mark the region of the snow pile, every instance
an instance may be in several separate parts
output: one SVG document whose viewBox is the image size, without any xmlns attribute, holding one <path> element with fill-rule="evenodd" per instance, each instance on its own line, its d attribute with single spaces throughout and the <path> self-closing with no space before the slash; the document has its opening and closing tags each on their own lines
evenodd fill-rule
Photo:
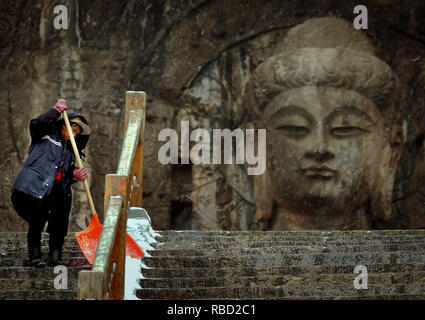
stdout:
<svg viewBox="0 0 425 320">
<path fill-rule="evenodd" d="M 149 216 L 145 209 L 137 207 L 130 207 L 127 222 L 127 231 L 142 249 L 147 257 L 150 256 L 146 251 L 154 248 L 150 245 L 156 242 L 155 237 L 161 236 L 153 230 L 151 226 L 151 221 Z M 124 300 L 139 300 L 136 296 L 136 290 L 140 288 L 139 279 L 143 278 L 141 271 L 142 267 L 146 267 L 140 258 L 132 258 L 126 255 L 125 284 L 125 293 Z"/>
</svg>

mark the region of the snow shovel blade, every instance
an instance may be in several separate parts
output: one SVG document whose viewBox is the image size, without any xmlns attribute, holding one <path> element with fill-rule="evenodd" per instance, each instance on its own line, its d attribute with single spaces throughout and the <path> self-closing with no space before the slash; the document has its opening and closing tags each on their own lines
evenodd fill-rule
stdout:
<svg viewBox="0 0 425 320">
<path fill-rule="evenodd" d="M 84 255 L 87 259 L 90 264 L 93 264 L 95 259 L 97 246 L 98 245 L 102 229 L 102 226 L 99 221 L 97 214 L 92 214 L 92 218 L 90 223 L 88 227 L 82 231 L 76 234 L 77 241 Z M 129 256 L 133 258 L 140 258 L 144 256 L 144 253 L 135 240 L 126 232 L 126 256 Z"/>
<path fill-rule="evenodd" d="M 98 217 L 96 213 L 94 213 L 91 218 L 91 222 L 87 228 L 81 231 L 76 234 L 77 241 L 84 255 L 87 259 L 90 264 L 93 264 L 95 259 L 97 245 L 99 241 L 101 232 L 102 230 L 102 226 L 99 221 Z"/>
<path fill-rule="evenodd" d="M 144 256 L 144 252 L 143 251 L 134 239 L 127 233 L 126 234 L 126 256 L 130 256 L 132 258 L 141 258 Z"/>
</svg>

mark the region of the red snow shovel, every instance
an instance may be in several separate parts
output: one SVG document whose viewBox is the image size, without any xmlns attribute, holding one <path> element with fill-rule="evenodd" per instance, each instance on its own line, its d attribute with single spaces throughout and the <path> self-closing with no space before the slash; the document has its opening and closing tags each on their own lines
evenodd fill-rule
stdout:
<svg viewBox="0 0 425 320">
<path fill-rule="evenodd" d="M 95 259 L 97 245 L 99 241 L 100 235 L 102 230 L 102 226 L 99 221 L 91 195 L 87 180 L 86 178 L 83 182 L 91 210 L 91 221 L 88 227 L 82 231 L 81 231 L 76 234 L 77 241 L 83 253 L 91 265 L 93 264 Z M 133 238 L 126 232 L 126 254 L 133 258 L 140 258 L 144 256 L 144 253 Z M 68 117 L 67 112 L 63 110 L 63 116 L 70 139 L 77 163 L 79 168 L 83 168 L 82 162 L 75 141 Z"/>
</svg>

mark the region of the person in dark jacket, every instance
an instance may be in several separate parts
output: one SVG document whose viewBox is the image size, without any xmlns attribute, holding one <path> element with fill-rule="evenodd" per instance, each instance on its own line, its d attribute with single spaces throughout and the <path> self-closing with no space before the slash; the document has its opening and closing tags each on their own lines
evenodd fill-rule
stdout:
<svg viewBox="0 0 425 320">
<path fill-rule="evenodd" d="M 61 117 L 62 112 L 68 108 L 65 99 L 60 99 L 55 106 L 31 121 L 30 126 L 31 143 L 27 157 L 15 181 L 12 189 L 11 200 L 15 210 L 29 225 L 27 238 L 30 267 L 44 267 L 46 263 L 41 256 L 41 235 L 45 225 L 48 221 L 49 245 L 48 266 L 64 265 L 61 257 L 64 240 L 68 230 L 68 224 L 72 197 L 71 184 L 77 181 L 86 179 L 88 175 L 86 168 L 75 168 L 75 158 L 63 117 Z M 81 156 L 85 156 L 82 152 L 86 147 L 91 130 L 86 119 L 82 114 L 74 113 L 69 113 L 68 116 L 77 146 Z"/>
</svg>

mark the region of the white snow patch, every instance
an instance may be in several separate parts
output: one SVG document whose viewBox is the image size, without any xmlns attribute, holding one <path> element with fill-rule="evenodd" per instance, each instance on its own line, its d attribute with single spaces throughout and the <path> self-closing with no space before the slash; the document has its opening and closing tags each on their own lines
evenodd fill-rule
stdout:
<svg viewBox="0 0 425 320">
<path fill-rule="evenodd" d="M 152 229 L 150 218 L 145 209 L 134 207 L 130 208 L 127 223 L 127 231 L 131 236 L 134 239 L 144 252 L 146 257 L 150 256 L 146 251 L 154 249 L 151 244 L 156 242 L 155 237 L 161 236 Z M 142 268 L 147 268 L 140 258 L 131 258 L 130 256 L 126 256 L 125 285 L 125 293 L 124 300 L 139 300 L 136 296 L 136 290 L 141 288 L 139 282 L 143 277 L 141 272 Z"/>
</svg>

